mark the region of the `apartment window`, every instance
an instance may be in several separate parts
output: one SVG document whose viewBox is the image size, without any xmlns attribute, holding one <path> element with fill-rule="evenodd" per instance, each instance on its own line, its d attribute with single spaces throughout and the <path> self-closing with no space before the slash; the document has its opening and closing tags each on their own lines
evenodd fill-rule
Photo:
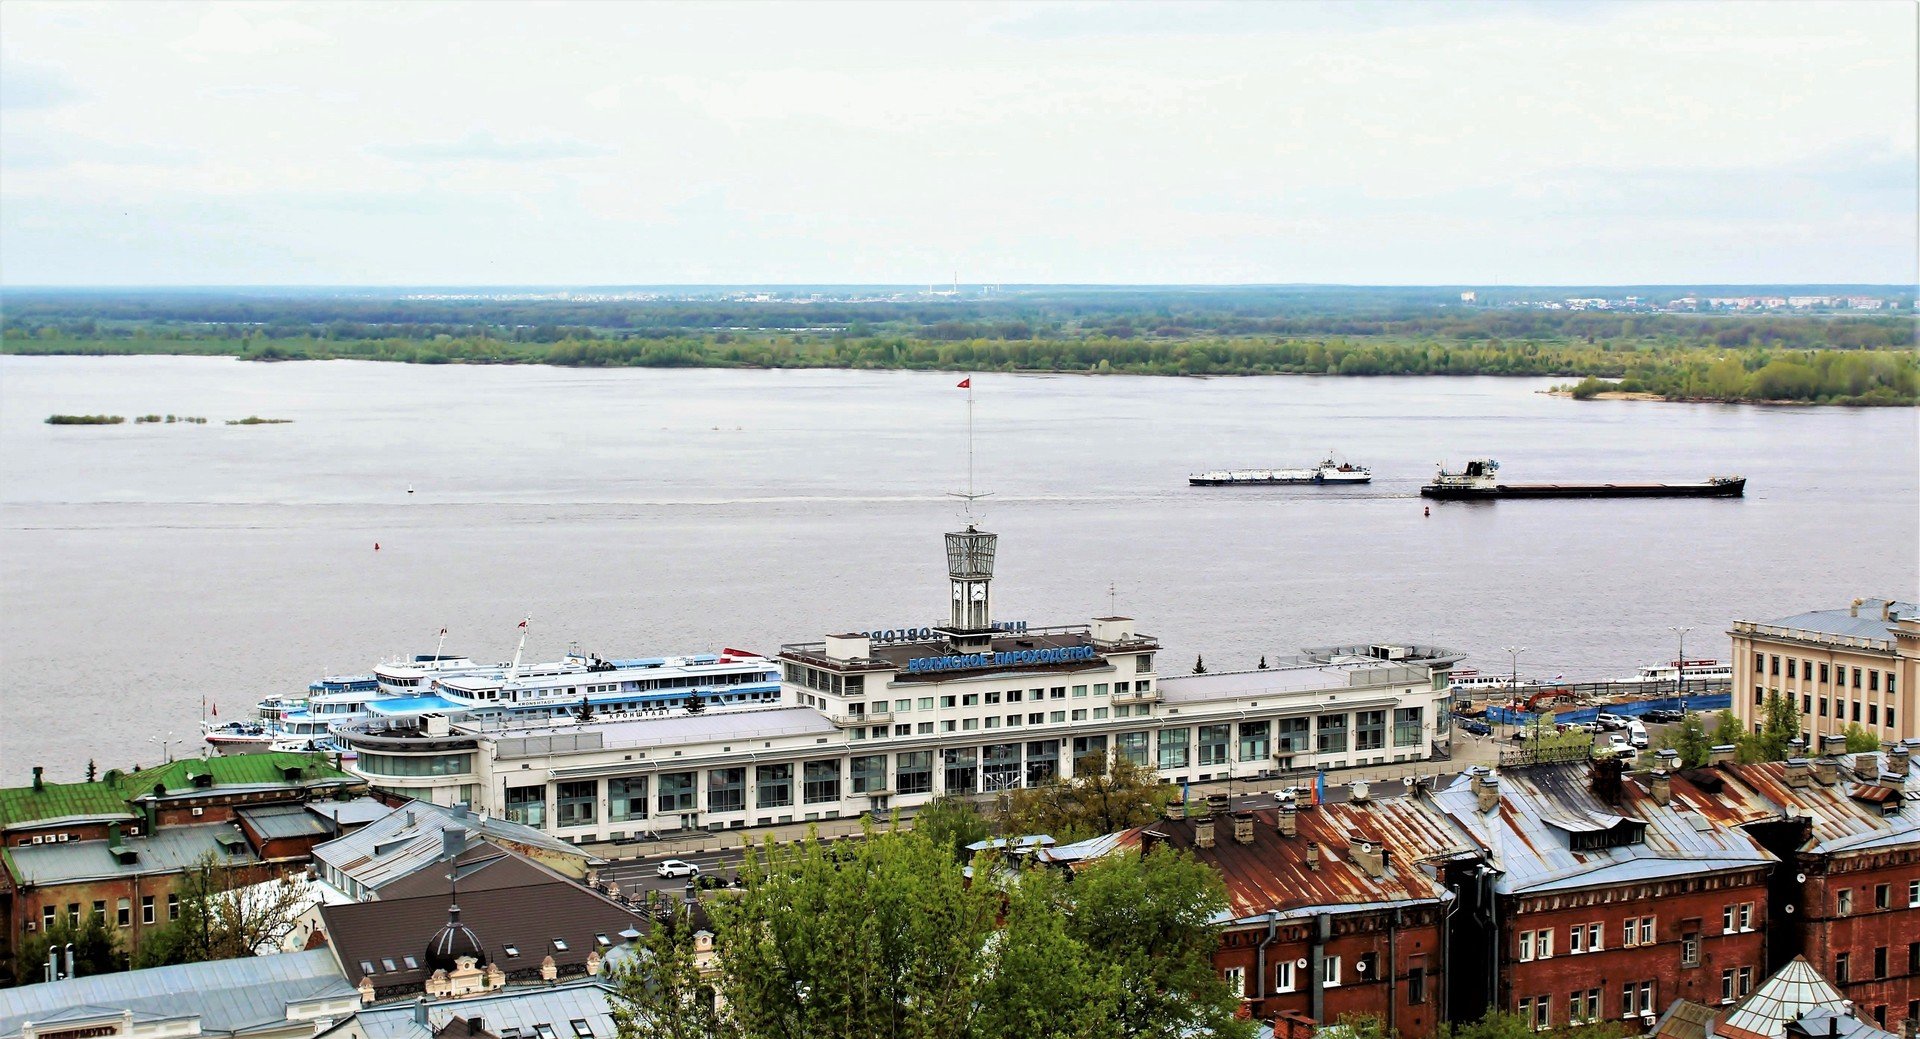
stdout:
<svg viewBox="0 0 1920 1039">
<path fill-rule="evenodd" d="M 977 731 L 980 726 L 979 719 L 973 718 L 968 718 L 962 720 L 962 731 Z"/>
<path fill-rule="evenodd" d="M 1920 941 L 1908 943 L 1907 970 L 1909 975 L 1920 973 Z"/>
<path fill-rule="evenodd" d="M 1879 709 L 1877 704 L 1868 703 L 1867 708 L 1867 723 L 1870 725 L 1878 725 L 1878 715 Z"/>
<path fill-rule="evenodd" d="M 1700 963 L 1700 935 L 1696 932 L 1685 932 L 1682 938 L 1682 965 L 1688 967 L 1697 967 Z"/>
<path fill-rule="evenodd" d="M 1738 969 L 1738 995 L 1744 997 L 1752 991 L 1753 977 L 1753 967 L 1747 966 Z"/>
<path fill-rule="evenodd" d="M 1908 889 L 1908 900 L 1909 908 L 1920 907 L 1920 879 L 1909 880 Z"/>
<path fill-rule="evenodd" d="M 925 711 L 934 709 L 935 699 L 930 696 L 928 697 L 921 697 L 917 699 L 917 709 Z"/>
<path fill-rule="evenodd" d="M 57 908 L 53 905 L 43 906 L 41 927 L 43 931 L 49 930 L 54 927 L 57 917 Z"/>
<path fill-rule="evenodd" d="M 866 755 L 853 757 L 850 763 L 850 775 L 853 794 L 865 794 L 878 792 L 886 789 L 887 764 L 885 755 Z"/>
<path fill-rule="evenodd" d="M 141 922 L 148 925 L 156 923 L 155 897 L 150 895 L 141 896 Z"/>
<path fill-rule="evenodd" d="M 1320 715 L 1316 721 L 1317 750 L 1321 753 L 1345 753 L 1348 746 L 1348 736 L 1349 716 L 1345 714 Z"/>
<path fill-rule="evenodd" d="M 978 706 L 980 703 L 980 694 L 976 693 L 969 693 L 962 696 L 962 706 L 969 707 Z"/>
<path fill-rule="evenodd" d="M 1834 960 L 1834 982 L 1841 984 L 1847 984 L 1850 980 L 1850 954 L 1846 952 L 1837 953 Z"/>
<path fill-rule="evenodd" d="M 1355 716 L 1354 748 L 1358 751 L 1378 750 L 1385 746 L 1386 730 L 1386 712 L 1382 710 L 1357 712 Z"/>
<path fill-rule="evenodd" d="M 1519 934 L 1519 953 L 1518 958 L 1520 962 L 1531 962 L 1534 958 L 1534 931 L 1524 931 Z"/>
<path fill-rule="evenodd" d="M 168 920 L 173 921 L 179 919 L 180 907 L 180 900 L 178 894 L 169 894 L 167 900 L 168 908 L 167 910 Z"/>
<path fill-rule="evenodd" d="M 944 791 L 950 794 L 967 794 L 977 792 L 978 786 L 977 749 L 969 747 L 962 749 L 946 749 L 942 751 L 944 771 Z"/>
<path fill-rule="evenodd" d="M 1028 725 L 1043 725 L 1046 721 L 1046 712 L 1037 712 L 1028 714 L 1026 719 Z"/>
<path fill-rule="evenodd" d="M 1777 654 L 1770 657 L 1770 673 L 1773 675 L 1779 675 L 1781 671 L 1781 657 Z"/>
<path fill-rule="evenodd" d="M 1855 700 L 1851 702 L 1851 709 L 1852 721 L 1857 722 L 1861 721 L 1862 710 L 1861 709 L 1861 701 Z"/>
<path fill-rule="evenodd" d="M 1022 715 L 1018 714 L 1012 714 L 1005 717 L 1005 724 L 1009 727 L 1019 727 L 1022 723 Z"/>
<path fill-rule="evenodd" d="M 736 812 L 745 810 L 746 770 L 745 766 L 709 770 L 707 786 L 709 812 Z"/>
<path fill-rule="evenodd" d="M 1424 726 L 1424 707 L 1396 708 L 1394 712 L 1394 726 L 1393 741 L 1395 747 L 1414 747 L 1420 745 Z"/>
<path fill-rule="evenodd" d="M 1536 946 L 1536 954 L 1539 959 L 1551 958 L 1553 954 L 1553 947 L 1554 931 L 1550 929 L 1537 931 Z"/>
<path fill-rule="evenodd" d="M 956 707 L 957 700 L 955 696 L 951 695 L 947 695 L 940 698 L 940 704 L 942 708 L 950 709 Z"/>
<path fill-rule="evenodd" d="M 1584 938 L 1586 931 L 1585 925 L 1574 925 L 1569 930 L 1569 937 L 1568 950 L 1569 954 L 1579 954 L 1585 952 L 1584 943 Z"/>
<path fill-rule="evenodd" d="M 1891 885 L 1887 883 L 1879 883 L 1875 889 L 1875 909 L 1884 910 L 1891 908 Z"/>
<path fill-rule="evenodd" d="M 1842 916 L 1851 915 L 1853 908 L 1853 893 L 1851 889 L 1841 889 L 1836 894 L 1836 914 Z"/>
<path fill-rule="evenodd" d="M 1231 761 L 1232 724 L 1215 725 L 1200 726 L 1198 730 L 1198 764 L 1202 767 L 1225 765 Z"/>
<path fill-rule="evenodd" d="M 934 723 L 930 721 L 916 723 L 915 734 L 925 735 L 934 733 Z"/>
<path fill-rule="evenodd" d="M 1868 687 L 1869 691 L 1878 691 L 1880 672 L 1876 671 L 1868 671 Z"/>
<path fill-rule="evenodd" d="M 1723 934 L 1732 933 L 1736 930 L 1736 915 L 1737 907 L 1733 905 L 1728 905 L 1723 908 Z"/>
<path fill-rule="evenodd" d="M 1072 687 L 1072 696 L 1076 698 L 1085 698 L 1088 694 L 1088 685 L 1076 685 Z"/>
<path fill-rule="evenodd" d="M 1877 980 L 1885 978 L 1887 974 L 1888 960 L 1888 951 L 1886 947 L 1878 947 L 1874 950 L 1873 959 L 1873 978 Z"/>
<path fill-rule="evenodd" d="M 1148 764 L 1148 732 L 1120 733 L 1116 739 L 1116 751 L 1132 763 L 1136 765 L 1144 766 Z"/>
<path fill-rule="evenodd" d="M 81 922 L 80 903 L 70 903 L 68 906 L 68 916 L 70 925 L 75 928 L 79 927 Z"/>
<path fill-rule="evenodd" d="M 940 721 L 940 731 L 943 733 L 950 733 L 956 731 L 956 720 L 950 719 Z"/>
<path fill-rule="evenodd" d="M 893 735 L 903 737 L 912 735 L 913 731 L 913 727 L 910 722 L 905 724 L 895 724 L 893 731 Z"/>
<path fill-rule="evenodd" d="M 898 699 L 893 702 L 893 708 L 895 713 L 904 713 L 909 712 L 912 708 L 913 703 L 912 699 Z"/>
<path fill-rule="evenodd" d="M 508 787 L 505 793 L 506 816 L 509 822 L 520 823 L 537 829 L 544 828 L 546 791 L 544 786 Z"/>
<path fill-rule="evenodd" d="M 1341 984 L 1341 958 L 1337 956 L 1328 956 L 1323 962 L 1323 987 L 1336 987 Z"/>
<path fill-rule="evenodd" d="M 560 782 L 557 787 L 557 801 L 556 824 L 560 826 L 590 825 L 596 821 L 597 781 Z"/>
<path fill-rule="evenodd" d="M 693 812 L 696 808 L 695 774 L 690 771 L 659 775 L 656 803 L 657 811 L 663 814 Z"/>
<path fill-rule="evenodd" d="M 1601 1020 L 1601 1002 L 1602 992 L 1600 988 L 1596 987 L 1587 990 L 1586 997 L 1585 1022 L 1594 1023 Z"/>
<path fill-rule="evenodd" d="M 1062 723 L 1067 721 L 1067 711 L 1053 711 L 1049 712 L 1048 721 L 1051 723 Z M 1084 712 L 1075 712 L 1079 714 Z"/>
<path fill-rule="evenodd" d="M 1852 687 L 1859 690 L 1862 686 L 1862 668 L 1855 666 L 1852 670 Z"/>
<path fill-rule="evenodd" d="M 609 819 L 615 821 L 623 821 L 643 819 L 647 817 L 647 804 L 648 788 L 647 777 L 615 778 L 608 780 Z"/>
<path fill-rule="evenodd" d="M 1764 674 L 1764 655 L 1756 651 L 1753 655 L 1753 670 L 1755 674 Z"/>
<path fill-rule="evenodd" d="M 794 797 L 793 786 L 793 766 L 790 762 L 781 764 L 761 765 L 755 767 L 756 789 L 755 805 L 758 809 L 792 806 Z"/>
<path fill-rule="evenodd" d="M 104 918 L 106 910 L 106 902 L 103 900 L 93 900 L 91 915 L 94 917 Z"/>
<path fill-rule="evenodd" d="M 1889 705 L 1885 712 L 1886 718 L 1885 725 L 1890 728 L 1895 727 L 1895 708 Z M 1891 687 L 1888 692 L 1892 692 Z"/>
<path fill-rule="evenodd" d="M 1244 999 L 1246 995 L 1245 978 L 1245 969 L 1241 967 L 1232 967 L 1224 970 L 1223 975 L 1229 994 L 1235 999 Z"/>
<path fill-rule="evenodd" d="M 1641 945 L 1650 945 L 1655 943 L 1655 917 L 1649 916 L 1641 918 L 1640 922 L 1639 941 Z"/>
<path fill-rule="evenodd" d="M 1296 986 L 1294 961 L 1289 960 L 1283 960 L 1276 966 L 1275 983 L 1276 992 L 1287 993 L 1295 991 Z"/>
<path fill-rule="evenodd" d="M 1599 923 L 1593 923 L 1588 925 L 1587 951 L 1592 952 L 1598 952 L 1603 951 L 1603 925 Z"/>
<path fill-rule="evenodd" d="M 130 927 L 132 922 L 131 901 L 127 898 L 118 898 L 116 906 L 116 924 L 121 927 Z"/>
<path fill-rule="evenodd" d="M 1147 673 L 1153 671 L 1153 654 L 1149 653 L 1144 653 L 1136 656 L 1136 673 Z"/>
<path fill-rule="evenodd" d="M 1819 666 L 1819 681 L 1824 684 L 1830 682 L 1830 677 L 1829 664 L 1823 662 Z"/>
<path fill-rule="evenodd" d="M 1109 714 L 1109 708 L 1092 708 L 1092 716 L 1094 720 L 1102 720 L 1107 718 Z"/>
<path fill-rule="evenodd" d="M 899 754 L 896 758 L 896 790 L 901 794 L 921 794 L 929 792 L 932 787 L 932 756 L 930 751 L 918 751 Z"/>
<path fill-rule="evenodd" d="M 1789 657 L 1786 661 L 1786 678 L 1798 678 L 1796 671 L 1797 665 L 1797 659 Z"/>
<path fill-rule="evenodd" d="M 1423 1005 L 1426 1001 L 1426 973 L 1424 956 L 1412 956 L 1409 960 L 1409 971 L 1407 979 L 1407 1004 L 1412 1005 Z"/>
<path fill-rule="evenodd" d="M 1006 702 L 1011 703 L 1023 702 L 1023 690 L 1015 689 L 1007 692 L 1006 697 Z M 1040 690 L 1034 690 L 1034 699 L 1039 699 Z"/>
<path fill-rule="evenodd" d="M 1096 697 L 1102 697 L 1108 695 L 1108 685 L 1105 683 L 1095 683 L 1092 689 L 1092 695 Z"/>
<path fill-rule="evenodd" d="M 1818 717 L 1828 717 L 1828 698 L 1823 696 L 1818 699 Z"/>
<path fill-rule="evenodd" d="M 1243 722 L 1239 724 L 1239 761 L 1258 761 L 1267 759 L 1270 752 L 1270 740 L 1271 724 L 1268 720 L 1256 722 Z"/>
<path fill-rule="evenodd" d="M 1735 970 L 1726 968 L 1722 973 L 1722 980 L 1721 1003 L 1726 1004 L 1733 1003 L 1735 996 Z"/>
<path fill-rule="evenodd" d="M 1803 694 L 1802 699 L 1802 714 L 1810 714 L 1813 709 L 1813 702 L 1811 694 Z"/>
<path fill-rule="evenodd" d="M 1067 687 L 1049 687 L 1049 699 L 1063 699 L 1067 697 Z"/>
<path fill-rule="evenodd" d="M 1159 768 L 1163 770 L 1185 769 L 1190 763 L 1189 739 L 1192 731 L 1185 728 L 1160 730 L 1158 740 Z"/>
</svg>

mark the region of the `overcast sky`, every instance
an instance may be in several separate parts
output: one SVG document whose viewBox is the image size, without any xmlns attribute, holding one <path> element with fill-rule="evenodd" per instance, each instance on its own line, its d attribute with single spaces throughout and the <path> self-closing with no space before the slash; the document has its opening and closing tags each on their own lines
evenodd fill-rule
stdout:
<svg viewBox="0 0 1920 1039">
<path fill-rule="evenodd" d="M 1912 282 L 1916 276 L 1916 7 L 1909 3 L 1313 5 L 988 4 L 120 4 L 7 2 L 0 45 L 0 279 L 9 284 L 607 284 L 787 282 L 1060 282 L 1609 283 Z"/>
</svg>

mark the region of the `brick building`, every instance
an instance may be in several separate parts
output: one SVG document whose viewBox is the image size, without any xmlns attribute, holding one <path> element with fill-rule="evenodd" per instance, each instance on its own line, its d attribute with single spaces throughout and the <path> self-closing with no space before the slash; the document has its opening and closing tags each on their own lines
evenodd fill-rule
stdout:
<svg viewBox="0 0 1920 1039">
<path fill-rule="evenodd" d="M 0 963 L 10 963 L 14 946 L 60 919 L 77 924 L 84 915 L 101 915 L 121 930 L 123 949 L 134 951 L 149 928 L 165 926 L 177 910 L 177 885 L 186 868 L 208 855 L 260 877 L 304 863 L 314 844 L 340 831 L 333 818 L 304 809 L 308 802 L 365 791 L 365 782 L 309 754 L 267 753 L 179 761 L 127 774 L 111 769 L 95 783 L 46 784 L 37 768 L 31 785 L 0 791 L 0 917 L 5 922 Z"/>
<path fill-rule="evenodd" d="M 1389 1030 L 1409 1039 L 1424 1039 L 1447 1014 L 1441 982 L 1447 959 L 1445 924 L 1451 894 L 1438 881 L 1438 863 L 1475 850 L 1438 815 L 1407 798 L 1376 800 L 1357 794 L 1349 803 L 1319 806 L 1282 801 L 1271 808 L 1171 819 L 1055 850 L 1045 857 L 1066 862 L 1123 849 L 1181 848 L 1221 872 L 1230 902 L 1214 963 L 1245 1002 L 1248 1013 L 1261 1020 L 1332 1022 L 1347 1014 L 1377 1016 Z"/>
<path fill-rule="evenodd" d="M 1513 768 L 1498 776 L 1476 768 L 1430 800 L 1483 849 L 1489 868 L 1452 878 L 1460 902 L 1451 979 L 1453 1019 L 1474 1018 L 1488 1005 L 1527 1016 L 1537 1029 L 1593 1021 L 1623 1021 L 1644 1028 L 1677 997 L 1706 1002 L 1745 995 L 1766 975 L 1764 932 L 1774 855 L 1742 828 L 1717 825 L 1709 810 L 1716 796 L 1666 769 L 1626 776 L 1617 760 Z"/>
</svg>

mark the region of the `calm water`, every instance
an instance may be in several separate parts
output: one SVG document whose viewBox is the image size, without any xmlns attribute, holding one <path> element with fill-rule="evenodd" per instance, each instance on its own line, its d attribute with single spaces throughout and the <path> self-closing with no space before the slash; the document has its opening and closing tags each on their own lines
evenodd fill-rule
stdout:
<svg viewBox="0 0 1920 1039">
<path fill-rule="evenodd" d="M 103 768 L 155 762 L 168 735 L 196 753 L 202 696 L 230 720 L 267 693 L 297 690 L 322 672 L 363 671 L 386 654 L 431 650 L 440 627 L 453 629 L 447 649 L 505 660 L 521 616 L 534 617 L 529 657 L 550 660 L 571 642 L 611 656 L 743 647 L 765 651 L 832 631 L 937 622 L 945 609 L 940 533 L 960 521 L 945 493 L 965 485 L 965 394 L 948 373 L 600 371 L 311 362 L 265 365 L 210 358 L 0 358 L 0 780 L 17 781 L 37 762 L 58 778 L 77 778 L 90 756 Z M 1457 646 L 1488 670 L 1508 667 L 1503 645 L 1524 645 L 1523 673 L 1609 679 L 1673 654 L 1672 624 L 1692 626 L 1687 655 L 1726 657 L 1728 623 L 1873 595 L 1915 598 L 1920 519 L 1915 411 L 1571 402 L 1537 393 L 1552 380 L 1278 378 L 1217 380 L 976 375 L 977 468 L 984 524 L 1002 534 L 996 613 L 1041 623 L 1076 622 L 1114 606 L 1163 639 L 1174 670 L 1202 652 L 1215 671 L 1331 641 L 1411 639 Z M 1436 463 L 1495 456 L 1513 480 L 1751 478 L 1745 500 L 1517 502 L 1423 506 L 1415 491 Z M 1309 465 L 1332 449 L 1376 472 L 1368 489 L 1188 489 L 1187 472 L 1226 465 Z M 207 426 L 47 427 L 52 412 L 205 414 Z M 219 421 L 251 414 L 296 420 L 287 426 L 227 427 Z"/>
</svg>

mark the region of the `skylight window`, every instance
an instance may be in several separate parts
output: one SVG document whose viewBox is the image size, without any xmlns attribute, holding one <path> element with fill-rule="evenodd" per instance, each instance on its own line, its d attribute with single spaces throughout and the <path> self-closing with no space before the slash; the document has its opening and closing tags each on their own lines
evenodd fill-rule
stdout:
<svg viewBox="0 0 1920 1039">
<path fill-rule="evenodd" d="M 567 951 L 569 947 L 563 938 L 557 937 L 552 940 L 554 948 L 558 951 Z"/>
<path fill-rule="evenodd" d="M 575 1035 L 581 1039 L 592 1039 L 593 1033 L 587 1022 L 583 1019 L 573 1019 L 570 1023 L 574 1031 Z"/>
<path fill-rule="evenodd" d="M 414 956 L 404 956 L 402 961 L 406 969 L 411 970 L 418 969 L 418 964 Z"/>
<path fill-rule="evenodd" d="M 541 1023 L 534 1026 L 536 1032 L 540 1039 L 556 1039 L 556 1032 L 550 1024 L 545 1023 Z"/>
<path fill-rule="evenodd" d="M 390 958 L 384 958 L 381 962 L 386 972 L 392 973 L 398 970 L 394 960 Z"/>
<path fill-rule="evenodd" d="M 597 933 L 595 937 L 596 942 L 602 949 L 611 945 L 610 940 L 605 933 Z"/>
<path fill-rule="evenodd" d="M 520 956 L 520 951 L 516 945 L 509 943 L 504 948 L 505 954 L 511 958 Z"/>
<path fill-rule="evenodd" d="M 364 977 L 377 973 L 371 961 L 364 960 L 359 962 Z"/>
</svg>

